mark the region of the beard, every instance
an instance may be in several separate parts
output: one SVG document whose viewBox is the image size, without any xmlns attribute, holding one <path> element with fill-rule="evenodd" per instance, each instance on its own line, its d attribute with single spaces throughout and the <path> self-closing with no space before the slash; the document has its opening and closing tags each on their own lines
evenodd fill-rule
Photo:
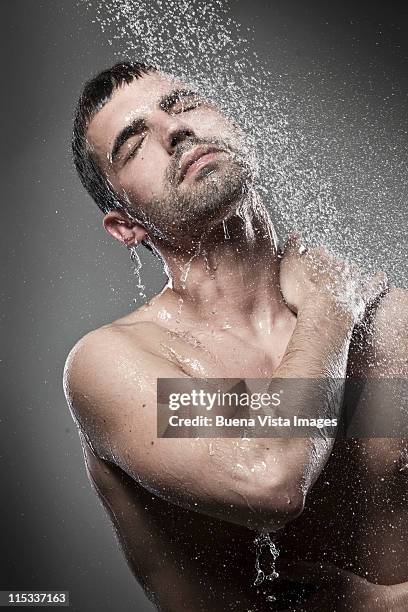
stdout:
<svg viewBox="0 0 408 612">
<path fill-rule="evenodd" d="M 224 140 L 206 140 L 195 138 L 186 138 L 174 153 L 165 177 L 165 187 L 162 197 L 143 202 L 143 206 L 137 208 L 141 215 L 140 221 L 147 230 L 152 238 L 156 237 L 165 242 L 172 243 L 187 234 L 190 239 L 200 235 L 229 216 L 235 209 L 237 204 L 247 192 L 252 178 L 252 170 L 247 158 L 237 151 L 232 144 Z M 194 172 L 188 181 L 179 182 L 181 159 L 184 153 L 199 145 L 216 146 L 221 152 L 216 158 Z"/>
</svg>

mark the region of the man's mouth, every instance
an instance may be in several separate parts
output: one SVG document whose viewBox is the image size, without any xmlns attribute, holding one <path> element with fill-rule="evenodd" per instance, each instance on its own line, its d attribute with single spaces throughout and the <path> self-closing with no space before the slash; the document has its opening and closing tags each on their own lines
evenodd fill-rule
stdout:
<svg viewBox="0 0 408 612">
<path fill-rule="evenodd" d="M 191 151 L 185 154 L 184 155 L 181 160 L 181 168 L 179 178 L 179 183 L 199 169 L 211 161 L 220 153 L 225 152 L 225 151 L 216 147 L 198 146 Z"/>
</svg>

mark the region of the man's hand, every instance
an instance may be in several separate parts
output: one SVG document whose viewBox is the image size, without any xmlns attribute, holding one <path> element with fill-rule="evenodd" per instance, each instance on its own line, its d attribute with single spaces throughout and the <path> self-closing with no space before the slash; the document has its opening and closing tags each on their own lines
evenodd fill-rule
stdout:
<svg viewBox="0 0 408 612">
<path fill-rule="evenodd" d="M 387 288 L 387 277 L 382 271 L 370 278 L 365 278 L 357 266 L 348 261 L 335 258 L 323 247 L 309 249 L 303 244 L 299 234 L 293 234 L 286 243 L 280 267 L 280 283 L 282 294 L 290 309 L 296 313 L 302 310 L 305 304 L 316 302 L 320 304 L 322 298 L 326 300 L 339 311 L 351 316 L 356 324 L 363 317 L 367 307 Z"/>
<path fill-rule="evenodd" d="M 363 578 L 349 571 L 344 570 L 330 564 L 302 562 L 287 565 L 284 570 L 280 569 L 279 573 L 283 578 L 301 583 L 313 584 L 319 587 L 318 591 L 305 603 L 296 608 L 296 612 L 320 612 L 325 611 L 348 612 L 405 612 L 408 608 L 408 583 L 393 585 L 380 585 L 371 583 Z"/>
</svg>

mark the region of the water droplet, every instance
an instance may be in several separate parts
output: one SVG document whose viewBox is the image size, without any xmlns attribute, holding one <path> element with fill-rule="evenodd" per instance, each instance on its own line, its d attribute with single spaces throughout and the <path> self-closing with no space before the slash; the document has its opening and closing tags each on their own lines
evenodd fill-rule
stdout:
<svg viewBox="0 0 408 612">
<path fill-rule="evenodd" d="M 273 580 L 279 576 L 279 574 L 275 568 L 277 559 L 279 555 L 279 552 L 269 533 L 260 533 L 255 539 L 254 543 L 256 548 L 255 568 L 257 573 L 254 583 L 256 586 L 262 583 L 266 580 Z M 264 553 L 265 548 L 268 554 L 267 557 L 270 567 L 268 571 L 261 568 L 261 557 Z M 265 563 L 265 558 L 262 562 Z"/>
</svg>

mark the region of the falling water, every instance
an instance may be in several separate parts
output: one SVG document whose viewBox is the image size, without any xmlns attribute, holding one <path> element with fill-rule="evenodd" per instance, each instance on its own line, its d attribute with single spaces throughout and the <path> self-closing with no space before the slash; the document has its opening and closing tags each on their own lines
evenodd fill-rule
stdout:
<svg viewBox="0 0 408 612">
<path fill-rule="evenodd" d="M 125 59 L 146 61 L 193 84 L 211 99 L 216 100 L 228 117 L 239 123 L 247 135 L 250 149 L 257 153 L 252 157 L 257 191 L 264 199 L 282 242 L 289 231 L 301 231 L 310 244 L 325 244 L 332 253 L 353 259 L 369 272 L 384 269 L 394 283 L 407 285 L 408 272 L 405 231 L 408 194 L 408 173 L 404 124 L 388 131 L 386 101 L 380 114 L 370 107 L 368 95 L 355 73 L 349 77 L 360 84 L 346 100 L 342 85 L 315 64 L 314 70 L 291 78 L 283 65 L 271 71 L 265 59 L 258 55 L 255 31 L 240 24 L 231 15 L 234 3 L 220 0 L 80 0 L 96 18 L 112 47 L 114 60 Z M 274 35 L 274 24 L 270 23 L 271 39 Z"/>
<path fill-rule="evenodd" d="M 255 546 L 256 552 L 255 567 L 257 574 L 254 583 L 255 586 L 262 584 L 265 580 L 272 581 L 280 576 L 276 569 L 276 561 L 279 555 L 279 552 L 269 533 L 260 533 L 255 539 Z M 266 596 L 266 600 L 269 602 L 275 601 L 275 596 L 271 594 Z M 265 548 L 266 550 L 267 558 L 260 559 L 265 556 Z M 268 565 L 268 569 L 266 569 L 266 561 Z M 261 566 L 263 563 L 263 569 Z"/>
<path fill-rule="evenodd" d="M 387 123 L 372 109 L 364 109 L 360 87 L 346 105 L 346 111 L 335 102 L 337 92 L 332 93 L 331 107 L 319 98 L 317 82 L 329 82 L 329 75 L 318 71 L 300 75 L 304 95 L 299 99 L 297 84 L 285 74 L 285 68 L 271 72 L 256 50 L 256 38 L 252 30 L 244 27 L 231 17 L 228 2 L 221 0 L 81 0 L 95 16 L 113 49 L 114 61 L 126 59 L 144 61 L 193 84 L 209 98 L 217 102 L 228 117 L 239 123 L 247 135 L 257 192 L 265 203 L 281 239 L 290 231 L 301 231 L 308 244 L 323 244 L 336 254 L 353 259 L 369 272 L 383 268 L 396 284 L 406 285 L 408 276 L 405 229 L 408 194 L 406 143 L 387 133 Z M 263 533 L 256 537 L 255 586 L 279 577 L 275 567 L 278 550 L 270 535 Z M 243 207 L 238 212 L 246 224 L 248 241 L 252 239 L 249 209 Z M 139 290 L 144 291 L 140 276 L 141 262 L 134 249 L 132 253 Z M 180 316 L 183 301 L 180 297 L 177 320 Z M 185 283 L 190 261 L 182 278 Z M 224 237 L 230 238 L 224 222 Z M 402 125 L 401 134 L 407 129 Z"/>
<path fill-rule="evenodd" d="M 145 291 L 145 287 L 142 283 L 141 278 L 141 274 L 142 264 L 139 256 L 137 252 L 136 246 L 132 246 L 129 248 L 130 252 L 130 256 L 131 260 L 134 264 L 133 272 L 136 277 L 137 281 L 137 287 L 139 290 L 139 297 L 146 299 Z"/>
<path fill-rule="evenodd" d="M 226 220 L 223 220 L 223 225 L 224 237 L 226 240 L 231 238 L 228 231 L 227 222 Z"/>
</svg>

